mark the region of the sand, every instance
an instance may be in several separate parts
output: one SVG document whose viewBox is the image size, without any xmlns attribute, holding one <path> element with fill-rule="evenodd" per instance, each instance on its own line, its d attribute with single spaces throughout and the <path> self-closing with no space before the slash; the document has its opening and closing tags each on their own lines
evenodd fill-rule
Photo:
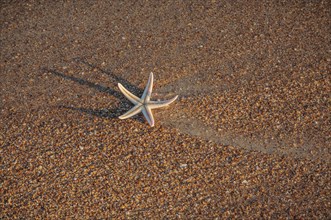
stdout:
<svg viewBox="0 0 331 220">
<path fill-rule="evenodd" d="M 151 1 L 91 1 L 59 2 L 47 1 L 39 3 L 32 1 L 22 2 L 1 1 L 0 154 L 1 158 L 0 219 L 255 219 L 259 218 L 284 219 L 327 219 L 331 217 L 331 180 L 330 105 L 331 21 L 329 1 L 173 1 L 169 2 Z M 163 100 L 178 94 L 180 99 L 167 108 L 154 110 L 156 125 L 152 129 L 141 115 L 123 121 L 117 118 L 133 106 L 119 91 L 117 83 L 121 83 L 132 92 L 138 95 L 142 93 L 151 71 L 155 77 L 153 98 Z"/>
</svg>

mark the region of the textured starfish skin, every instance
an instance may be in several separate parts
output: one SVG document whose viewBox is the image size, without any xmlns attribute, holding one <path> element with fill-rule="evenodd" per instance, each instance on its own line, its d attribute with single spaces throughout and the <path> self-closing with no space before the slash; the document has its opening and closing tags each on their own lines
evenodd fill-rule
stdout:
<svg viewBox="0 0 331 220">
<path fill-rule="evenodd" d="M 132 102 L 135 106 L 128 111 L 124 114 L 118 117 L 121 119 L 125 119 L 133 116 L 141 112 L 142 112 L 147 121 L 152 128 L 154 125 L 154 118 L 151 110 L 154 109 L 163 107 L 168 105 L 175 101 L 178 97 L 178 95 L 173 98 L 169 100 L 161 101 L 152 101 L 150 100 L 152 91 L 153 83 L 153 73 L 151 72 L 149 77 L 148 82 L 141 98 L 139 98 L 126 89 L 119 83 L 118 84 L 120 91 L 124 94 L 126 98 Z"/>
</svg>

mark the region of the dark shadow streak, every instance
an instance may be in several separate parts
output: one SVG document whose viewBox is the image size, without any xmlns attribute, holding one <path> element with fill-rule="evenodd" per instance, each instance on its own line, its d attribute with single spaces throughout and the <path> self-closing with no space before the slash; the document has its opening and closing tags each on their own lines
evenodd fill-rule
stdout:
<svg viewBox="0 0 331 220">
<path fill-rule="evenodd" d="M 127 110 L 123 111 L 119 110 L 121 109 L 100 109 L 102 110 L 93 109 L 81 108 L 68 106 L 60 105 L 58 107 L 60 108 L 67 109 L 71 110 L 76 111 L 94 116 L 101 118 L 105 118 L 110 119 L 119 118 L 117 117 L 121 115 Z M 144 121 L 142 117 L 136 117 L 136 120 L 142 123 L 144 123 Z"/>
<path fill-rule="evenodd" d="M 43 70 L 51 73 L 55 75 L 63 78 L 67 80 L 70 80 L 79 84 L 82 85 L 88 86 L 92 88 L 98 90 L 96 91 L 107 93 L 119 99 L 123 99 L 123 95 L 119 92 L 108 87 L 105 87 L 95 83 L 93 83 L 89 81 L 75 77 L 66 75 L 52 69 L 45 69 Z"/>
<path fill-rule="evenodd" d="M 102 118 L 106 118 L 110 119 L 117 118 L 121 113 L 115 109 L 102 109 L 100 110 L 94 109 L 80 108 L 67 106 L 61 105 L 60 104 L 59 108 L 69 109 L 70 110 L 79 111 L 79 112 L 88 114 L 94 116 Z"/>
<path fill-rule="evenodd" d="M 96 69 L 104 74 L 105 74 L 113 78 L 116 83 L 116 87 L 118 82 L 119 83 L 120 83 L 130 91 L 133 93 L 138 94 L 142 94 L 143 92 L 143 90 L 135 86 L 128 81 L 114 74 L 109 70 L 107 70 L 107 71 L 93 64 L 92 64 L 85 60 L 78 57 L 79 58 L 74 58 L 74 59 L 76 62 L 81 63 L 93 69 Z M 138 97 L 141 95 L 137 95 Z"/>
<path fill-rule="evenodd" d="M 57 71 L 53 69 L 51 69 L 43 68 L 42 70 L 65 79 L 70 80 L 77 83 L 81 85 L 88 86 L 100 92 L 108 93 L 118 99 L 123 100 L 122 105 L 126 103 L 130 103 L 124 96 L 123 94 L 115 90 L 108 87 L 103 86 L 86 80 L 72 76 L 69 76 Z M 126 111 L 118 111 L 119 114 L 115 114 L 109 110 L 96 110 L 90 109 L 80 108 L 65 106 L 59 106 L 60 108 L 64 108 L 81 112 L 92 115 L 98 117 L 108 118 L 112 119 L 117 117 L 125 112 Z M 102 72 L 113 77 L 117 80 L 121 82 L 124 86 L 127 86 L 127 88 L 131 88 L 131 91 L 133 91 L 137 92 L 137 90 L 142 93 L 142 90 L 139 89 L 120 77 L 114 75 L 95 66 L 84 61 L 79 61 L 91 67 L 99 69 Z M 143 121 L 140 116 L 139 118 L 135 118 L 142 123 Z M 119 107 L 120 110 L 123 107 Z"/>
</svg>

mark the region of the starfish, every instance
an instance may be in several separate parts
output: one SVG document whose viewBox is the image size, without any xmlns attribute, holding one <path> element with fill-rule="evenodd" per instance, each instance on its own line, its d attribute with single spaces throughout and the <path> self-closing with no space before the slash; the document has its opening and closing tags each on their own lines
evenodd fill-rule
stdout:
<svg viewBox="0 0 331 220">
<path fill-rule="evenodd" d="M 120 90 L 125 96 L 126 98 L 132 102 L 135 106 L 128 111 L 124 114 L 118 117 L 121 119 L 126 119 L 135 115 L 141 112 L 142 112 L 147 121 L 152 128 L 154 125 L 154 118 L 152 114 L 152 109 L 160 108 L 168 105 L 175 101 L 178 97 L 178 95 L 173 98 L 169 100 L 161 101 L 151 101 L 151 96 L 153 84 L 153 73 L 151 72 L 149 77 L 148 82 L 141 98 L 139 98 L 123 87 L 122 84 L 118 83 L 118 86 Z"/>
</svg>

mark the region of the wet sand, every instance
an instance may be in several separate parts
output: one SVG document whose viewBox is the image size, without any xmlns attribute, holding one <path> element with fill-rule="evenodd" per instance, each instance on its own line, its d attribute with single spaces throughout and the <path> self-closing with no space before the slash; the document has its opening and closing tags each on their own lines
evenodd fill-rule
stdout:
<svg viewBox="0 0 331 220">
<path fill-rule="evenodd" d="M 269 2 L 251 1 L 190 3 L 181 1 L 169 3 L 149 2 L 108 2 L 98 1 L 94 3 L 80 1 L 73 3 L 1 3 L 1 69 L 0 92 L 1 219 L 55 219 L 72 218 L 79 219 L 94 218 L 133 219 L 176 219 L 271 218 L 328 219 L 331 213 L 330 130 L 330 89 L 331 33 L 330 4 L 326 1 Z M 141 95 L 151 70 L 155 76 L 153 99 L 166 99 L 178 93 L 179 99 L 168 108 L 153 111 L 156 124 L 152 129 L 141 115 L 124 121 L 117 118 L 133 106 L 117 89 L 118 81 L 135 94 Z"/>
</svg>

